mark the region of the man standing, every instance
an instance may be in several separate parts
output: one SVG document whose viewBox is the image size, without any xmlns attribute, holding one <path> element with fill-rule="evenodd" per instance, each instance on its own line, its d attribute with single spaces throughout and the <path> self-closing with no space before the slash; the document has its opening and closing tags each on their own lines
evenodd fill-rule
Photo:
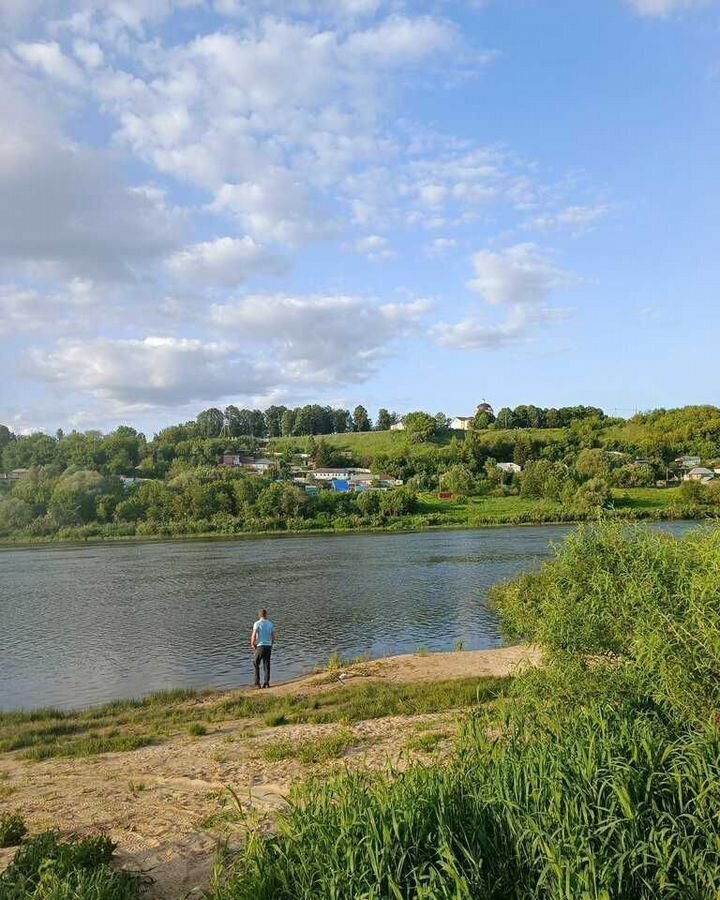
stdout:
<svg viewBox="0 0 720 900">
<path fill-rule="evenodd" d="M 251 636 L 251 647 L 254 651 L 254 659 L 255 687 L 260 688 L 260 665 L 263 664 L 263 671 L 264 677 L 262 687 L 268 689 L 270 680 L 270 670 L 272 647 L 275 641 L 275 630 L 273 624 L 267 617 L 267 612 L 264 608 L 259 611 L 260 618 L 254 624 Z"/>
</svg>

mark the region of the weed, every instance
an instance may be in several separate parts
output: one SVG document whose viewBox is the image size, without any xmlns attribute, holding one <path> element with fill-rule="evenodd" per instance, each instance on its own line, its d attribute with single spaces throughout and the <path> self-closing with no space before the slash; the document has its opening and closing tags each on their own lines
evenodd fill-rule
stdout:
<svg viewBox="0 0 720 900">
<path fill-rule="evenodd" d="M 431 732 L 414 737 L 406 742 L 405 746 L 407 750 L 429 753 L 435 750 L 438 746 L 446 737 L 445 733 L 441 732 Z"/>
<path fill-rule="evenodd" d="M 198 722 L 194 722 L 189 725 L 188 730 L 188 735 L 195 737 L 200 737 L 208 734 L 207 727 L 203 724 Z"/>
<path fill-rule="evenodd" d="M 0 848 L 5 848 L 15 846 L 21 843 L 27 832 L 27 827 L 21 813 L 16 813 L 7 812 L 0 815 Z"/>
</svg>

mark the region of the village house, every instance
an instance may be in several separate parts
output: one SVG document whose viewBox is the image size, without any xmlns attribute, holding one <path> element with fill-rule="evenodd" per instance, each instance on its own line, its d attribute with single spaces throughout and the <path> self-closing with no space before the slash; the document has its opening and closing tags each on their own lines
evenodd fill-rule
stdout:
<svg viewBox="0 0 720 900">
<path fill-rule="evenodd" d="M 715 473 L 710 469 L 698 466 L 693 468 L 683 476 L 683 481 L 696 481 L 706 483 L 714 479 Z"/>
<path fill-rule="evenodd" d="M 316 480 L 327 482 L 334 480 L 344 480 L 349 481 L 352 475 L 371 475 L 371 470 L 352 467 L 345 467 L 343 468 L 325 468 L 315 469 L 313 473 Z"/>
<path fill-rule="evenodd" d="M 473 421 L 473 417 L 456 416 L 450 420 L 449 426 L 450 430 L 467 431 L 471 429 Z"/>
<path fill-rule="evenodd" d="M 401 420 L 397 422 L 390 425 L 390 431 L 401 431 L 405 430 L 405 423 Z"/>
<path fill-rule="evenodd" d="M 676 465 L 681 468 L 690 470 L 699 467 L 701 463 L 701 457 L 682 455 L 675 460 Z"/>
<path fill-rule="evenodd" d="M 505 474 L 515 475 L 521 473 L 523 467 L 513 462 L 501 462 L 496 464 L 496 468 L 501 471 Z"/>
<path fill-rule="evenodd" d="M 0 475 L 0 478 L 5 481 L 12 483 L 19 480 L 29 473 L 29 468 L 15 468 L 9 473 Z"/>
<path fill-rule="evenodd" d="M 233 468 L 242 468 L 254 473 L 261 474 L 272 470 L 275 465 L 275 461 L 265 458 L 261 458 L 247 457 L 236 454 L 224 454 L 220 463 L 220 467 Z"/>
</svg>

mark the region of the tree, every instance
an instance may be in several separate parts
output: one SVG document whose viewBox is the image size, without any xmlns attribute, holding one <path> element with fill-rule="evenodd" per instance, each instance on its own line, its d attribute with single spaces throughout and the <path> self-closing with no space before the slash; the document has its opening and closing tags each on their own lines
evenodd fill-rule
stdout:
<svg viewBox="0 0 720 900">
<path fill-rule="evenodd" d="M 384 514 L 393 517 L 399 517 L 408 514 L 413 513 L 417 507 L 417 500 L 416 495 L 412 491 L 405 487 L 399 487 L 382 494 L 381 505 L 381 509 Z"/>
<path fill-rule="evenodd" d="M 352 430 L 352 422 L 349 410 L 341 408 L 333 410 L 332 417 L 332 429 L 333 433 L 342 434 L 346 433 Z"/>
<path fill-rule="evenodd" d="M 90 471 L 79 471 L 61 479 L 54 488 L 48 506 L 48 510 L 56 522 L 61 526 L 84 524 L 94 520 L 96 512 L 96 498 L 100 493 L 103 486 L 103 478 L 98 472 Z"/>
<path fill-rule="evenodd" d="M 381 496 L 380 492 L 376 490 L 360 492 L 356 498 L 356 502 L 358 509 L 362 515 L 369 516 L 377 515 L 381 509 Z"/>
<path fill-rule="evenodd" d="M 504 407 L 497 413 L 496 422 L 496 426 L 503 429 L 509 429 L 515 427 L 514 423 L 513 412 L 510 408 Z"/>
<path fill-rule="evenodd" d="M 15 532 L 20 531 L 29 525 L 34 519 L 34 512 L 32 506 L 23 500 L 10 497 L 0 501 L 0 535 L 9 535 Z"/>
<path fill-rule="evenodd" d="M 431 415 L 422 411 L 415 411 L 407 414 L 404 418 L 405 430 L 412 441 L 417 442 L 423 442 L 430 441 L 435 437 L 437 429 L 437 423 L 435 418 Z"/>
<path fill-rule="evenodd" d="M 15 437 L 14 435 L 6 425 L 0 423 L 0 449 L 8 445 Z"/>
<path fill-rule="evenodd" d="M 370 419 L 367 411 L 365 407 L 361 405 L 357 405 L 353 413 L 354 428 L 356 432 L 368 432 L 372 428 Z"/>
<path fill-rule="evenodd" d="M 441 411 L 435 414 L 436 428 L 436 432 L 445 430 L 449 427 L 449 423 L 450 419 L 444 412 Z"/>
<path fill-rule="evenodd" d="M 209 438 L 219 437 L 224 424 L 224 417 L 222 412 L 216 408 L 210 408 L 198 414 L 196 421 L 199 433 L 202 437 Z"/>
<path fill-rule="evenodd" d="M 268 437 L 279 437 L 283 434 L 282 429 L 282 418 L 287 409 L 285 406 L 272 405 L 266 410 L 264 415 L 266 428 L 266 433 Z"/>
<path fill-rule="evenodd" d="M 381 431 L 385 431 L 390 430 L 391 426 L 393 423 L 393 418 L 390 412 L 386 408 L 381 408 L 378 413 L 378 416 L 376 424 L 376 430 Z"/>
<path fill-rule="evenodd" d="M 322 468 L 329 466 L 332 461 L 333 455 L 332 449 L 324 439 L 320 438 L 315 447 L 314 452 L 311 454 L 317 467 Z"/>
<path fill-rule="evenodd" d="M 441 476 L 441 485 L 443 489 L 449 491 L 458 496 L 463 498 L 474 494 L 476 490 L 476 483 L 475 478 L 471 470 L 465 465 L 459 464 L 453 466 Z"/>
<path fill-rule="evenodd" d="M 283 412 L 281 418 L 280 432 L 283 437 L 290 437 L 294 432 L 295 419 L 296 415 L 295 411 L 287 408 Z"/>
<path fill-rule="evenodd" d="M 581 508 L 588 511 L 600 510 L 608 507 L 612 505 L 612 491 L 608 483 L 603 478 L 595 477 L 584 483 L 577 489 L 574 499 L 576 504 Z"/>
</svg>

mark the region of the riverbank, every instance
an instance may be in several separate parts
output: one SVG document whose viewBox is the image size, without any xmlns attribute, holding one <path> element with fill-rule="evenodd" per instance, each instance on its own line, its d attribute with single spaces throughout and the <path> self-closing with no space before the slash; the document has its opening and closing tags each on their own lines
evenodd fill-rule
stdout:
<svg viewBox="0 0 720 900">
<path fill-rule="evenodd" d="M 526 499 L 514 496 L 459 499 L 443 501 L 432 494 L 419 494 L 419 512 L 401 517 L 380 525 L 353 526 L 349 520 L 341 521 L 333 527 L 317 525 L 311 520 L 304 521 L 303 526 L 252 531 L 234 530 L 205 530 L 190 532 L 159 526 L 156 532 L 129 533 L 126 529 L 119 533 L 115 525 L 93 525 L 63 530 L 51 535 L 33 536 L 22 534 L 0 538 L 0 549 L 51 545 L 134 542 L 255 539 L 273 537 L 416 533 L 538 525 L 553 526 L 579 524 L 601 518 L 611 521 L 638 522 L 717 521 L 718 517 L 710 515 L 707 510 L 698 511 L 694 518 L 688 509 L 676 509 L 677 489 L 665 489 L 630 489 L 616 492 L 615 508 L 584 512 L 547 501 Z"/>
<path fill-rule="evenodd" d="M 316 774 L 328 775 L 346 768 L 402 766 L 415 759 L 427 760 L 450 749 L 458 726 L 458 711 L 478 703 L 490 703 L 507 689 L 510 677 L 521 667 L 538 663 L 538 652 L 518 646 L 486 651 L 409 655 L 333 668 L 262 691 L 178 692 L 72 713 L 42 711 L 0 714 L 0 810 L 21 810 L 34 833 L 50 827 L 79 834 L 102 828 L 119 844 L 122 865 L 145 872 L 154 880 L 153 897 L 176 898 L 208 886 L 216 851 L 223 842 L 239 843 L 246 827 L 243 817 L 269 816 L 282 805 L 293 783 Z M 13 851 L 0 851 L 0 868 L 10 860 Z"/>
</svg>

